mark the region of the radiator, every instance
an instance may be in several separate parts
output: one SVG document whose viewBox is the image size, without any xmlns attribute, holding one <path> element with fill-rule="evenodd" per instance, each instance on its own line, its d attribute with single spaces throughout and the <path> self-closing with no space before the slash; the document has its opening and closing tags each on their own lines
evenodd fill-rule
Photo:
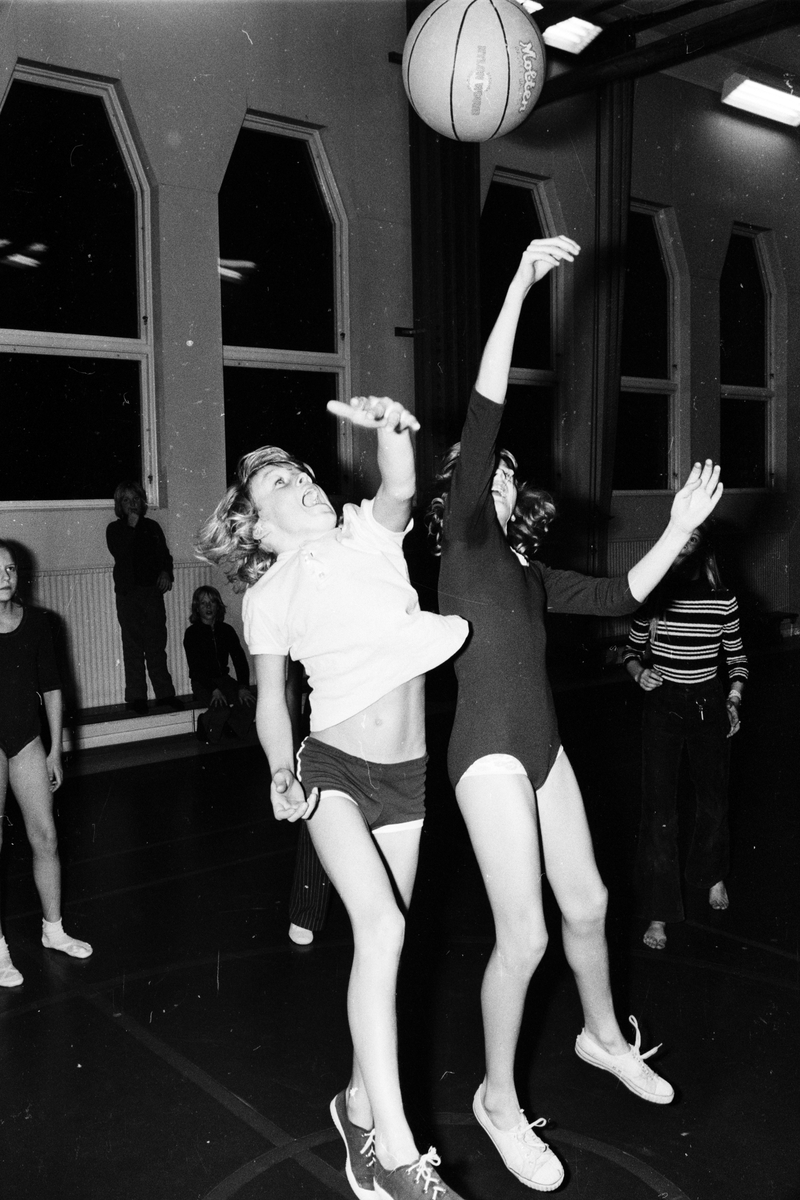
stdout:
<svg viewBox="0 0 800 1200">
<path fill-rule="evenodd" d="M 111 566 L 39 573 L 33 579 L 32 602 L 56 615 L 59 661 L 65 674 L 64 689 L 70 708 L 81 710 L 124 703 L 124 673 L 120 632 L 116 614 Z M 173 588 L 165 597 L 168 631 L 167 655 L 169 668 L 178 694 L 187 694 L 191 691 L 182 641 L 188 620 L 193 592 L 199 585 L 212 583 L 212 567 L 199 562 L 175 563 Z"/>
<path fill-rule="evenodd" d="M 741 606 L 756 607 L 761 613 L 787 612 L 792 610 L 793 583 L 787 541 L 779 535 L 748 536 L 744 543 L 729 535 L 715 535 L 715 544 L 720 564 L 730 564 L 730 571 L 723 570 L 723 580 L 736 592 Z M 608 574 L 614 576 L 623 574 L 646 553 L 653 543 L 646 540 L 629 540 L 608 543 Z M 627 618 L 609 620 L 606 636 L 624 637 L 627 631 Z"/>
</svg>

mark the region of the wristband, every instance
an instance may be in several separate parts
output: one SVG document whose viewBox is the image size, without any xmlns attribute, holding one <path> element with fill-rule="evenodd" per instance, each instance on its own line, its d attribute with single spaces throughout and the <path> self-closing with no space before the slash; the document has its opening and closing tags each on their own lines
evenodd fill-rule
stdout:
<svg viewBox="0 0 800 1200">
<path fill-rule="evenodd" d="M 735 690 L 731 690 L 727 698 L 727 703 L 736 703 L 737 707 L 741 702 L 741 693 Z"/>
</svg>

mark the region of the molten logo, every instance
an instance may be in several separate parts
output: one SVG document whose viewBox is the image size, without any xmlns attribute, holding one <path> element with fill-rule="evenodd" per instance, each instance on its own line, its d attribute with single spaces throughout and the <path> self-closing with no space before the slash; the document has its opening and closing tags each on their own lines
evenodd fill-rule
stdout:
<svg viewBox="0 0 800 1200">
<path fill-rule="evenodd" d="M 524 70 L 523 80 L 524 84 L 519 106 L 518 112 L 523 113 L 528 105 L 537 82 L 538 74 L 536 66 L 537 55 L 532 42 L 519 42 L 519 48 Z"/>
</svg>

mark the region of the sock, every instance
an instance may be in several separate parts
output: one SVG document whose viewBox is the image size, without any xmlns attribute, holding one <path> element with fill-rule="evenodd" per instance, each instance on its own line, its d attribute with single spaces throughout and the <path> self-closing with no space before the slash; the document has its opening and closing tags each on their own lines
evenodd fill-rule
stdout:
<svg viewBox="0 0 800 1200">
<path fill-rule="evenodd" d="M 11 960 L 9 950 L 6 941 L 4 937 L 0 937 L 0 987 L 10 987 L 19 986 L 23 981 L 23 977 L 19 971 L 15 968 Z"/>
<path fill-rule="evenodd" d="M 88 958 L 92 953 L 92 947 L 87 943 L 67 935 L 63 929 L 61 918 L 54 922 L 43 920 L 42 944 L 47 948 L 59 950 L 73 957 L 80 958 Z"/>
</svg>

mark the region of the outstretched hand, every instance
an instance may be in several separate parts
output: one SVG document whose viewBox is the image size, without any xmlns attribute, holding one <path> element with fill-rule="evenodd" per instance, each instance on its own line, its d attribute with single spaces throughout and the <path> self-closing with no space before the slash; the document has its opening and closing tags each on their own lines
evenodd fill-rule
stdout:
<svg viewBox="0 0 800 1200">
<path fill-rule="evenodd" d="M 388 429 L 400 432 L 407 429 L 417 432 L 420 428 L 420 424 L 412 413 L 399 403 L 387 397 L 361 396 L 351 398 L 350 402 L 330 401 L 326 404 L 328 411 L 359 426 L 374 429 Z"/>
<path fill-rule="evenodd" d="M 709 517 L 722 495 L 723 486 L 719 479 L 720 473 L 720 466 L 707 459 L 704 464 L 695 463 L 682 489 L 675 494 L 670 515 L 671 523 L 684 532 L 687 537 Z"/>
<path fill-rule="evenodd" d="M 272 775 L 270 797 L 276 819 L 294 822 L 300 819 L 308 820 L 313 813 L 319 798 L 319 789 L 315 787 L 307 799 L 301 784 L 289 768 L 280 768 Z"/>
<path fill-rule="evenodd" d="M 549 238 L 535 239 L 529 243 L 522 255 L 516 276 L 527 289 L 540 280 L 555 267 L 559 266 L 562 262 L 572 262 L 580 252 L 580 246 L 573 240 L 565 235 L 559 235 Z"/>
</svg>

